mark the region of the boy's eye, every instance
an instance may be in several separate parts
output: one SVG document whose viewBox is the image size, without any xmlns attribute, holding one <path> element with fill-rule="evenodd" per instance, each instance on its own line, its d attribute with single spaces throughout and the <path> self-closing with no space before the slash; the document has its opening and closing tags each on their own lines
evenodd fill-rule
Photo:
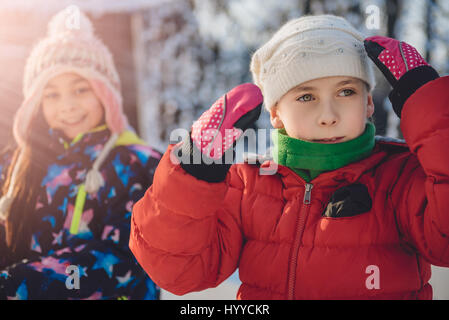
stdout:
<svg viewBox="0 0 449 320">
<path fill-rule="evenodd" d="M 306 94 L 302 96 L 297 99 L 298 101 L 307 102 L 312 100 L 312 95 L 310 94 Z"/>
<path fill-rule="evenodd" d="M 355 93 L 352 89 L 345 89 L 340 92 L 344 94 L 343 96 L 349 96 Z"/>
</svg>

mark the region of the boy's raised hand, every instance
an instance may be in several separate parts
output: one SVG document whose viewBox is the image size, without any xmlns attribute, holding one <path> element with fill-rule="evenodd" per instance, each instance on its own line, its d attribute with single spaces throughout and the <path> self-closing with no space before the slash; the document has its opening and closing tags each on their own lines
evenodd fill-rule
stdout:
<svg viewBox="0 0 449 320">
<path fill-rule="evenodd" d="M 426 83 L 439 77 L 435 69 L 428 64 L 414 47 L 405 42 L 390 38 L 381 36 L 373 36 L 365 39 L 364 42 L 365 49 L 368 55 L 384 75 L 394 89 L 389 95 L 395 113 L 401 118 L 401 114 L 402 108 L 406 100 L 417 90 Z"/>
<path fill-rule="evenodd" d="M 257 121 L 260 115 L 263 102 L 263 97 L 259 88 L 253 84 L 247 83 L 236 87 L 220 98 L 194 122 L 190 134 L 190 141 L 184 141 L 182 148 L 182 152 L 184 156 L 181 161 L 181 165 L 183 169 L 196 178 L 210 182 L 216 182 L 223 181 L 232 163 L 225 163 L 225 155 L 227 152 L 234 152 L 235 143 L 245 130 Z M 201 163 L 195 162 L 195 159 L 201 159 Z M 226 158 L 226 159 L 233 158 L 233 156 Z M 184 157 L 187 153 L 188 157 Z M 205 159 L 211 161 L 203 161 Z M 212 163 L 215 159 L 216 163 Z M 186 162 L 182 160 L 189 160 Z"/>
</svg>

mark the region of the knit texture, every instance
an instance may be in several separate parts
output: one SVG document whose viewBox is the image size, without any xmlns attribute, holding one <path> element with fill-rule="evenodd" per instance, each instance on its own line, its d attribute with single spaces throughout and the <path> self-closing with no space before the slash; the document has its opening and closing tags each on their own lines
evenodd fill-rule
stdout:
<svg viewBox="0 0 449 320">
<path fill-rule="evenodd" d="M 266 109 L 270 110 L 281 97 L 291 89 L 300 84 L 318 78 L 334 76 L 348 76 L 357 78 L 366 82 L 372 90 L 375 86 L 374 70 L 363 46 L 364 35 L 359 32 L 344 18 L 331 15 L 321 15 L 319 16 L 307 16 L 289 21 L 276 32 L 271 39 L 254 53 L 250 67 L 254 83 L 262 90 Z"/>
<path fill-rule="evenodd" d="M 274 161 L 279 164 L 290 168 L 305 180 L 309 182 L 323 172 L 338 169 L 348 164 L 362 159 L 370 155 L 375 143 L 375 126 L 368 122 L 365 129 L 364 133 L 358 137 L 349 141 L 333 144 L 326 144 L 310 142 L 290 137 L 286 133 L 284 129 L 280 129 L 273 131 L 272 135 L 274 146 L 273 153 Z"/>
</svg>

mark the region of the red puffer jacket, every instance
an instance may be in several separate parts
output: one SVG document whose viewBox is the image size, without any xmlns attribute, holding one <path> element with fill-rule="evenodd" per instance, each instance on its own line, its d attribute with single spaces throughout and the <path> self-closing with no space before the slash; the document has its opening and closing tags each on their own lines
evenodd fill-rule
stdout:
<svg viewBox="0 0 449 320">
<path fill-rule="evenodd" d="M 423 86 L 408 99 L 402 113 L 401 126 L 407 145 L 378 139 L 371 156 L 333 171 L 322 173 L 308 184 L 287 167 L 279 166 L 275 175 L 260 175 L 257 165 L 241 164 L 233 165 L 223 183 L 208 183 L 192 177 L 170 161 L 171 145 L 156 170 L 153 185 L 133 208 L 130 247 L 139 262 L 154 281 L 163 288 L 176 294 L 182 294 L 217 286 L 238 268 L 242 284 L 236 297 L 240 299 L 432 299 L 432 288 L 428 282 L 431 276 L 430 263 L 441 266 L 449 266 L 449 77 L 442 77 Z M 353 215 L 336 217 L 325 215 L 332 211 L 347 213 L 354 209 Z M 346 190 L 346 196 L 337 198 L 338 190 Z M 347 190 L 365 190 L 365 194 L 351 193 Z"/>
</svg>

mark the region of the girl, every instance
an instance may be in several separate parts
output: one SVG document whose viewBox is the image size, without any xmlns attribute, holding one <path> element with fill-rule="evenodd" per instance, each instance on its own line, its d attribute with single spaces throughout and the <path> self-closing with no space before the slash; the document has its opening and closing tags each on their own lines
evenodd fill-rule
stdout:
<svg viewBox="0 0 449 320">
<path fill-rule="evenodd" d="M 427 64 L 413 47 L 393 39 L 382 37 L 363 38 L 344 18 L 325 15 L 304 17 L 288 22 L 252 56 L 251 69 L 256 86 L 249 84 L 239 86 L 220 99 L 193 125 L 189 141 L 168 148 L 155 173 L 154 183 L 133 209 L 130 248 L 147 273 L 164 289 L 180 294 L 217 286 L 238 268 L 242 284 L 236 297 L 240 299 L 431 299 L 430 264 L 449 267 L 449 217 L 446 213 L 449 206 L 449 115 L 447 111 L 449 77 L 439 78 L 435 70 Z M 274 129 L 274 158 L 259 165 L 220 163 L 232 149 L 241 132 L 258 118 L 262 101 L 262 95 Z M 368 56 L 372 59 L 393 86 L 390 96 L 395 112 L 401 119 L 401 126 L 406 142 L 375 136 L 375 126 L 368 120 L 374 112 L 371 91 L 375 84 Z M 190 161 L 201 153 L 203 162 L 196 164 Z M 267 175 L 265 169 L 277 166 L 275 174 Z M 211 159 L 219 159 L 210 165 Z"/>
<path fill-rule="evenodd" d="M 110 52 L 94 34 L 91 23 L 84 14 L 80 13 L 80 28 L 70 30 L 65 27 L 70 13 L 64 10 L 53 17 L 48 26 L 48 36 L 37 44 L 27 61 L 24 79 L 24 101 L 15 117 L 13 127 L 17 147 L 14 151 L 4 154 L 1 166 L 1 184 L 3 188 L 3 196 L 0 201 L 0 271 L 0 298 L 15 299 L 158 299 L 159 289 L 138 265 L 128 248 L 131 208 L 151 183 L 154 170 L 161 154 L 149 147 L 130 130 L 122 106 L 119 79 Z"/>
</svg>

